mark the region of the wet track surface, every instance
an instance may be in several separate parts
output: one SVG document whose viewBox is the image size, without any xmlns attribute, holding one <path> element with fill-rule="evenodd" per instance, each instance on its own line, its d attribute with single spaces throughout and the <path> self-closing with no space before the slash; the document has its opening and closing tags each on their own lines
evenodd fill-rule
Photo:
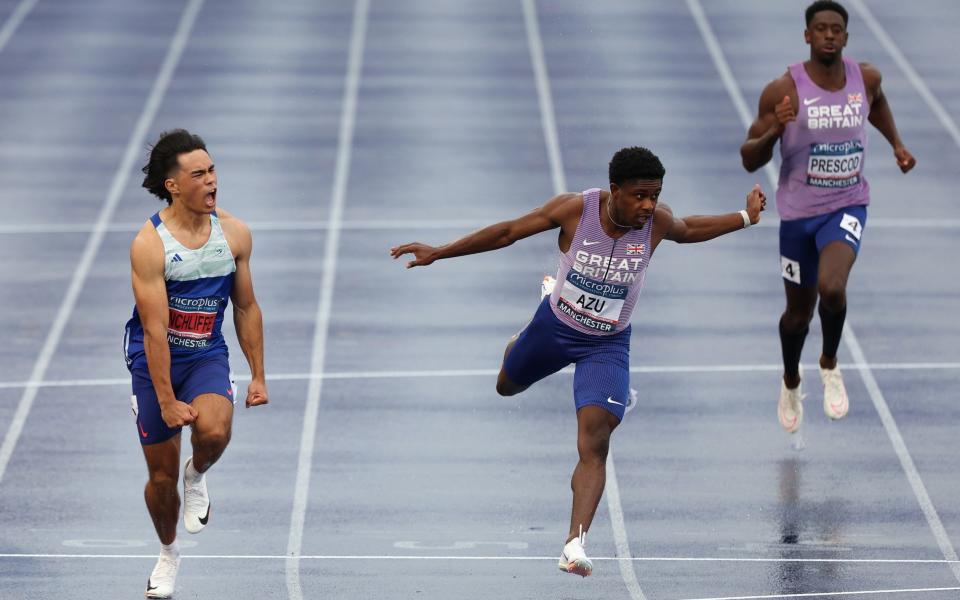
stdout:
<svg viewBox="0 0 960 600">
<path fill-rule="evenodd" d="M 618 495 L 602 500 L 588 540 L 595 576 L 581 581 L 556 568 L 569 517 L 569 477 L 577 458 L 570 372 L 557 374 L 513 398 L 497 397 L 493 385 L 506 340 L 532 316 L 541 275 L 556 269 L 556 239 L 550 232 L 499 251 L 408 271 L 388 257 L 388 247 L 408 240 L 441 243 L 482 225 L 521 214 L 552 196 L 559 181 L 571 190 L 604 185 L 608 159 L 618 148 L 639 143 L 657 151 L 668 170 L 662 198 L 679 215 L 734 212 L 755 181 L 774 194 L 764 172 L 744 173 L 737 150 L 745 135 L 736 97 L 753 111 L 762 86 L 804 55 L 802 5 L 784 2 L 703 1 L 702 11 L 718 46 L 708 46 L 694 15 L 701 3 L 557 2 L 310 2 L 90 0 L 0 1 L 0 304 L 6 324 L 0 372 L 0 599 L 140 598 L 158 547 L 141 495 L 146 474 L 129 409 L 129 385 L 121 354 L 123 326 L 131 310 L 128 249 L 135 230 L 159 205 L 138 186 L 146 147 L 164 130 L 183 126 L 205 137 L 220 173 L 218 203 L 251 224 L 255 240 L 252 272 L 264 317 L 270 406 L 236 412 L 233 442 L 208 479 L 214 510 L 204 533 L 179 537 L 184 556 L 175 598 L 608 598 L 673 600 L 794 597 L 945 600 L 960 597 L 957 446 L 960 323 L 952 318 L 960 292 L 955 194 L 960 142 L 949 130 L 960 117 L 960 65 L 945 59 L 960 16 L 953 4 L 924 0 L 906 17 L 895 1 L 850 2 L 850 55 L 878 66 L 900 131 L 920 166 L 903 177 L 881 135 L 871 129 L 867 173 L 873 192 L 864 245 L 849 284 L 849 328 L 839 354 L 852 407 L 845 421 L 827 421 L 815 364 L 821 340 L 816 319 L 804 350 L 806 409 L 802 451 L 775 421 L 780 357 L 776 323 L 782 309 L 775 210 L 757 227 L 698 246 L 660 245 L 633 320 L 632 383 L 642 398 L 614 435 L 612 451 Z M 249 372 L 229 325 L 234 370 Z M 736 88 L 725 87 L 715 61 L 726 63 Z M 313 443 L 300 450 L 315 408 Z"/>
</svg>

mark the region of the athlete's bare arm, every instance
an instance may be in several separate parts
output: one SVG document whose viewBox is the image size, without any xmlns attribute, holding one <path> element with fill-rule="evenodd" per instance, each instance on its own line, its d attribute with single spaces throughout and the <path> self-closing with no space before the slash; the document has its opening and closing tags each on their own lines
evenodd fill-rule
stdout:
<svg viewBox="0 0 960 600">
<path fill-rule="evenodd" d="M 582 195 L 578 193 L 567 193 L 556 196 L 541 206 L 519 218 L 490 225 L 447 244 L 437 247 L 415 242 L 392 247 L 389 254 L 395 259 L 411 252 L 415 258 L 407 263 L 407 268 L 429 265 L 436 260 L 495 250 L 508 246 L 519 240 L 547 230 L 562 227 L 561 237 L 571 235 L 570 223 L 574 216 L 578 221 L 583 205 Z M 577 221 L 573 221 L 574 229 Z"/>
<path fill-rule="evenodd" d="M 251 381 L 247 388 L 246 407 L 268 404 L 269 398 L 265 379 L 264 362 L 262 314 L 254 293 L 249 263 L 252 250 L 252 235 L 246 224 L 218 207 L 218 215 L 228 243 L 235 256 L 236 269 L 231 296 L 235 328 L 240 345 L 251 371 Z"/>
<path fill-rule="evenodd" d="M 770 82 L 764 89 L 760 97 L 757 117 L 748 131 L 747 138 L 741 148 L 741 155 L 744 168 L 750 172 L 756 171 L 772 159 L 774 146 L 782 134 L 787 123 L 796 120 L 798 105 L 796 87 L 788 72 L 780 77 Z"/>
<path fill-rule="evenodd" d="M 165 254 L 163 244 L 152 223 L 147 222 L 141 229 L 131 245 L 132 288 L 144 332 L 144 347 L 149 371 L 157 396 L 164 422 L 171 428 L 181 427 L 191 423 L 197 418 L 197 412 L 193 407 L 176 399 L 172 388 L 170 371 L 171 363 L 167 334 L 169 319 L 169 310 L 164 273 Z"/>
<path fill-rule="evenodd" d="M 722 215 L 675 217 L 669 207 L 661 202 L 657 207 L 654 219 L 655 226 L 653 234 L 655 247 L 663 238 L 680 243 L 691 243 L 702 242 L 744 228 L 743 216 L 738 212 Z M 761 211 L 765 210 L 766 200 L 760 185 L 756 184 L 746 197 L 746 209 L 752 225 L 759 222 Z"/>
<path fill-rule="evenodd" d="M 885 95 L 882 90 L 881 85 L 882 76 L 878 69 L 868 63 L 860 63 L 861 71 L 870 104 L 870 110 L 868 119 L 884 136 L 893 148 L 895 158 L 899 167 L 904 174 L 909 171 L 916 165 L 916 160 L 913 156 L 905 147 L 899 136 L 891 109 Z"/>
</svg>

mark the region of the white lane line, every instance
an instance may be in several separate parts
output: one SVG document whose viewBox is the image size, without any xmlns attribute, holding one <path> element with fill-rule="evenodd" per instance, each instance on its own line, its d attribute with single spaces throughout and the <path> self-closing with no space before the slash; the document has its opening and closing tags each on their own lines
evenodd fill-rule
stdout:
<svg viewBox="0 0 960 600">
<path fill-rule="evenodd" d="M 748 130 L 753 120 L 752 113 L 747 105 L 716 37 L 699 1 L 695 0 L 687 0 L 687 4 L 710 54 L 716 69 L 742 123 L 744 123 Z M 778 178 L 774 159 L 767 163 L 763 169 L 772 188 L 776 188 Z M 763 219 L 760 224 L 765 223 Z"/>
<path fill-rule="evenodd" d="M 850 0 L 852 4 L 875 36 L 881 43 L 938 119 L 958 147 L 960 147 L 960 130 L 955 122 L 897 46 L 885 29 L 874 16 L 872 12 L 862 0 Z"/>
<path fill-rule="evenodd" d="M 523 0 L 523 11 L 530 55 L 533 67 L 544 135 L 550 166 L 554 191 L 557 195 L 567 191 L 567 186 L 560 148 L 549 76 L 538 21 L 535 0 Z M 618 556 L 624 559 L 618 562 L 621 575 L 632 600 L 646 600 L 638 581 L 633 563 L 630 559 L 629 541 L 625 527 L 617 477 L 611 448 L 608 453 L 606 464 L 606 495 L 613 533 Z"/>
<path fill-rule="evenodd" d="M 316 373 L 275 373 L 268 377 L 270 381 L 304 381 L 314 379 L 337 380 L 477 377 L 489 377 L 498 374 L 498 369 L 479 369 L 397 370 L 371 371 L 351 371 Z M 762 365 L 692 365 L 632 366 L 629 372 L 648 374 L 683 374 L 777 372 L 782 371 L 782 364 L 766 364 Z M 58 380 L 7 382 L 0 382 L 0 389 L 16 389 L 28 387 L 86 387 L 130 385 L 129 377 L 116 378 L 105 378 Z M 867 365 L 856 363 L 844 365 L 844 371 L 851 371 L 869 369 L 874 371 L 925 370 L 960 370 L 960 362 L 944 363 L 882 363 Z M 235 375 L 238 381 L 250 381 L 250 374 L 240 373 Z M 573 368 L 566 368 L 558 372 L 564 374 L 573 374 Z M 816 370 L 815 363 L 802 366 L 806 370 Z"/>
<path fill-rule="evenodd" d="M 16 31 L 29 13 L 40 0 L 22 0 L 8 17 L 2 28 L 0 28 L 0 52 L 2 52 Z"/>
<path fill-rule="evenodd" d="M 860 369 L 860 374 L 903 468 L 923 513 L 941 551 L 950 564 L 951 569 L 956 579 L 960 582 L 960 564 L 957 564 L 958 556 L 944 527 L 904 441 L 894 418 L 870 369 Z M 858 339 L 851 327 L 845 327 L 843 338 L 855 362 L 866 364 L 866 360 Z"/>
<path fill-rule="evenodd" d="M 331 196 L 330 225 L 325 243 L 323 269 L 312 349 L 311 374 L 323 373 L 335 280 L 340 233 L 339 225 L 342 221 L 353 143 L 358 94 L 360 82 L 370 0 L 357 0 L 355 5 L 338 140 L 337 157 Z M 304 413 L 301 439 L 285 566 L 288 597 L 292 600 L 302 600 L 299 560 L 302 547 L 304 525 L 309 494 L 312 463 L 323 378 L 311 376 Z"/>
<path fill-rule="evenodd" d="M 590 558 L 594 561 L 619 562 L 627 560 L 633 562 L 716 562 L 721 563 L 736 562 L 759 563 L 819 563 L 901 565 L 924 564 L 946 564 L 950 561 L 923 559 L 851 559 L 793 558 L 739 558 L 717 557 L 642 557 L 601 556 Z M 444 555 L 300 555 L 300 561 L 310 560 L 391 561 L 395 560 L 452 561 L 557 561 L 556 556 L 488 556 Z M 51 553 L 0 553 L 0 558 L 15 559 L 156 559 L 156 554 L 83 554 Z M 181 558 L 192 559 L 242 560 L 252 559 L 261 560 L 288 560 L 288 555 L 251 554 L 245 555 L 227 554 L 194 555 L 184 554 Z"/>
<path fill-rule="evenodd" d="M 404 231 L 422 229 L 472 229 L 478 226 L 507 218 L 505 215 L 488 219 L 449 219 L 427 220 L 396 219 L 392 220 L 343 220 L 336 226 L 340 230 L 365 230 L 380 231 L 397 230 Z M 0 225 L 0 234 L 43 234 L 88 233 L 93 229 L 93 224 L 77 223 L 27 223 L 17 224 L 5 223 Z M 248 226 L 256 232 L 276 231 L 322 231 L 330 229 L 333 225 L 329 220 L 297 220 L 293 221 L 274 220 L 270 221 L 247 221 Z M 107 231 L 114 233 L 132 233 L 137 231 L 144 223 L 116 223 L 108 226 Z M 931 223 L 941 223 L 941 221 L 930 219 Z M 957 220 L 957 227 L 960 228 L 960 220 Z"/>
<path fill-rule="evenodd" d="M 416 220 L 343 220 L 337 228 L 341 230 L 398 231 L 475 229 L 489 223 L 508 219 L 509 215 L 493 215 L 484 219 Z M 876 217 L 870 217 L 870 229 L 942 229 L 949 230 L 960 229 L 960 219 L 909 218 L 899 219 Z M 90 233 L 94 228 L 93 224 L 73 223 L 52 224 L 48 223 L 37 223 L 11 224 L 0 224 L 0 234 L 18 235 L 80 233 Z M 248 226 L 256 232 L 323 231 L 330 229 L 332 225 L 326 220 L 305 220 L 303 221 L 247 221 Z M 108 233 L 134 233 L 144 224 L 140 223 L 116 223 L 105 227 Z M 755 226 L 765 228 L 779 228 L 779 219 L 766 218 Z"/>
<path fill-rule="evenodd" d="M 606 474 L 607 478 L 604 492 L 606 496 L 614 537 L 617 562 L 622 577 L 632 598 L 645 600 L 645 596 L 640 588 L 633 562 L 628 539 L 626 533 L 625 523 L 613 456 L 612 446 L 608 451 L 606 466 Z"/>
<path fill-rule="evenodd" d="M 567 191 L 567 187 L 555 117 L 550 81 L 545 59 L 536 8 L 534 0 L 523 0 L 524 18 L 529 49 L 537 91 L 542 126 L 553 185 L 554 194 L 560 194 Z"/>
<path fill-rule="evenodd" d="M 885 430 L 894 448 L 913 491 L 935 539 L 945 558 L 950 561 L 957 560 L 957 555 L 942 524 L 912 459 L 873 375 L 872 370 L 863 353 L 849 319 L 845 323 L 842 339 L 856 362 L 862 366 L 858 370 L 874 405 L 880 415 Z M 722 66 L 728 72 L 727 61 L 712 32 L 698 0 L 686 0 L 702 32 L 708 31 L 712 42 L 707 39 L 707 44 L 715 63 Z M 726 85 L 728 92 L 737 107 L 744 127 L 749 128 L 751 121 L 750 115 L 742 110 L 745 106 L 741 91 L 734 81 L 732 85 Z M 950 562 L 951 569 L 956 579 L 960 582 L 960 566 Z M 772 171 L 766 171 L 771 186 L 776 187 L 776 179 Z"/>
<path fill-rule="evenodd" d="M 42 381 L 86 280 L 104 237 L 107 225 L 124 190 L 136 160 L 140 156 L 149 127 L 153 121 L 177 65 L 204 0 L 191 0 L 185 8 L 163 64 L 155 80 L 146 104 L 129 139 L 122 161 L 114 176 L 109 191 L 65 295 L 51 326 L 31 373 L 29 381 Z M 0 477 L 1 481 L 37 394 L 38 387 L 27 385 L 0 448 Z"/>
<path fill-rule="evenodd" d="M 861 590 L 855 591 L 833 592 L 802 593 L 740 596 L 688 598 L 682 600 L 756 600 L 775 599 L 808 598 L 864 595 L 873 594 L 907 594 L 952 591 L 960 590 L 958 587 L 939 587 L 937 588 L 882 589 L 880 590 Z"/>
</svg>

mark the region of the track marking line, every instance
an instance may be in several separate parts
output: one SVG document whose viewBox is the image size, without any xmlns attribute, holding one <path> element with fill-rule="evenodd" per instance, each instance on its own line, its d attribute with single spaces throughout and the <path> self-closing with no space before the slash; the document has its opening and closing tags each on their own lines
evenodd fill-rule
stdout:
<svg viewBox="0 0 960 600">
<path fill-rule="evenodd" d="M 39 0 L 22 0 L 8 17 L 0 31 L 0 53 L 4 50 L 6 46 L 15 33 Z"/>
<path fill-rule="evenodd" d="M 550 82 L 538 21 L 535 0 L 523 0 L 523 9 L 525 26 L 540 108 L 541 120 L 550 167 L 554 193 L 558 195 L 567 191 L 567 186 L 560 148 Z M 630 559 L 629 541 L 625 527 L 612 449 L 608 451 L 606 462 L 606 479 L 605 494 L 618 556 L 624 558 L 618 562 L 621 575 L 632 600 L 646 600 L 638 581 L 633 563 Z"/>
<path fill-rule="evenodd" d="M 957 554 L 943 526 L 882 393 L 873 376 L 872 370 L 860 346 L 849 319 L 845 323 L 842 340 L 854 359 L 861 366 L 858 370 L 881 420 L 935 540 L 948 563 L 955 578 L 960 582 L 960 565 L 956 564 Z M 730 97 L 736 107 L 744 128 L 750 128 L 752 118 L 748 111 L 741 91 L 733 78 L 725 57 L 713 33 L 699 0 L 686 0 L 699 28 Z M 773 169 L 766 169 L 766 173 L 770 184 L 775 190 L 777 183 Z M 857 9 L 866 17 L 870 12 L 860 3 Z M 854 0 L 854 5 L 858 4 L 859 0 Z M 885 34 L 880 27 L 880 33 Z"/>
<path fill-rule="evenodd" d="M 191 0 L 185 8 L 163 63 L 130 138 L 120 165 L 113 178 L 109 191 L 73 276 L 32 370 L 29 381 L 42 381 L 88 276 L 106 232 L 106 228 L 124 190 L 135 163 L 142 150 L 146 136 L 159 108 L 187 42 L 203 0 Z M 30 412 L 39 388 L 29 384 L 25 389 L 0 448 L 0 477 L 1 481 Z"/>
<path fill-rule="evenodd" d="M 493 222 L 504 220 L 507 215 L 491 215 L 488 219 L 388 220 L 342 220 L 338 230 L 375 231 L 459 230 L 472 230 Z M 96 225 L 84 223 L 2 223 L 0 227 L 0 234 L 17 235 L 79 233 L 91 233 Z M 870 217 L 870 229 L 938 229 L 949 230 L 960 229 L 960 219 L 950 218 L 906 218 L 900 219 L 877 217 Z M 327 231 L 333 226 L 328 220 L 313 220 L 291 221 L 276 220 L 272 221 L 247 221 L 248 226 L 256 232 Z M 105 228 L 108 233 L 134 233 L 143 225 L 133 223 L 112 223 Z M 777 217 L 765 217 L 763 221 L 751 227 L 776 229 L 780 227 Z"/>
<path fill-rule="evenodd" d="M 369 0 L 357 0 L 354 9 L 340 125 L 330 213 L 330 225 L 325 242 L 323 270 L 312 346 L 311 375 L 305 406 L 289 534 L 285 569 L 288 597 L 292 600 L 303 600 L 298 557 L 302 549 L 303 533 L 310 485 L 312 461 L 322 389 L 323 378 L 311 376 L 323 372 L 335 281 L 340 233 L 339 225 L 342 220 L 352 152 L 358 96 L 366 35 Z"/>
<path fill-rule="evenodd" d="M 951 562 L 941 559 L 865 559 L 843 558 L 839 559 L 819 558 L 749 558 L 727 557 L 634 557 L 626 558 L 619 556 L 590 557 L 595 561 L 666 562 L 767 563 L 823 563 L 846 564 L 908 565 L 919 564 L 948 564 Z M 556 556 L 507 556 L 485 555 L 474 556 L 456 555 L 298 555 L 297 560 L 355 560 L 390 561 L 394 560 L 461 561 L 556 561 Z M 0 553 L 0 559 L 156 559 L 156 554 L 92 554 L 48 553 Z M 286 555 L 254 554 L 181 554 L 182 558 L 191 559 L 244 560 L 248 559 L 261 560 L 287 560 L 292 558 Z"/>
<path fill-rule="evenodd" d="M 851 0 L 851 3 L 858 12 L 871 31 L 884 47 L 930 109 L 938 119 L 943 127 L 959 148 L 960 146 L 960 130 L 955 122 L 923 80 L 884 28 L 874 16 L 872 12 L 862 0 Z"/>
<path fill-rule="evenodd" d="M 775 599 L 808 598 L 864 595 L 871 594 L 898 594 L 952 591 L 960 590 L 960 587 L 941 587 L 937 588 L 884 589 L 878 590 L 867 590 L 832 592 L 802 593 L 761 595 L 736 596 L 701 598 L 688 598 L 682 600 L 758 600 Z"/>
<path fill-rule="evenodd" d="M 276 373 L 267 377 L 271 381 L 302 381 L 314 379 L 334 380 L 423 378 L 488 377 L 497 375 L 498 369 L 479 369 L 396 370 L 370 371 L 352 371 L 317 373 Z M 657 374 L 687 374 L 780 372 L 783 365 L 776 364 L 754 365 L 659 365 L 634 366 L 630 368 L 630 373 Z M 0 382 L 0 389 L 16 389 L 28 387 L 88 387 L 130 385 L 129 377 L 116 378 L 102 378 Z M 941 363 L 930 362 L 926 363 L 880 363 L 869 365 L 854 363 L 844 365 L 844 371 L 855 371 L 869 369 L 874 371 L 925 370 L 960 370 L 960 362 L 947 362 Z M 250 374 L 240 373 L 235 375 L 238 381 L 250 381 Z M 563 374 L 573 374 L 573 368 L 566 368 L 557 372 Z M 817 365 L 803 365 L 805 370 L 815 370 Z"/>
</svg>

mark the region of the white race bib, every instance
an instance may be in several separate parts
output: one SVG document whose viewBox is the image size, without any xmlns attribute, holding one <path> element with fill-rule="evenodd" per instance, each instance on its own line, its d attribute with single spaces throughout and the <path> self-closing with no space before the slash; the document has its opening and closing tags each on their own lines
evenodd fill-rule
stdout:
<svg viewBox="0 0 960 600">
<path fill-rule="evenodd" d="M 845 213 L 843 213 L 840 227 L 848 232 L 855 237 L 858 242 L 861 238 L 862 232 L 862 225 L 859 219 L 855 216 Z"/>
<path fill-rule="evenodd" d="M 788 258 L 784 256 L 781 256 L 781 274 L 783 278 L 796 284 L 801 284 L 801 271 L 799 262 Z"/>
<path fill-rule="evenodd" d="M 571 269 L 563 284 L 557 304 L 561 311 L 582 325 L 603 332 L 611 332 L 618 323 L 629 288 L 626 286 L 592 280 Z"/>
<path fill-rule="evenodd" d="M 846 142 L 834 143 L 819 143 L 811 145 L 807 173 L 807 185 L 832 188 L 853 186 L 860 182 L 860 175 L 862 168 L 864 152 L 863 146 L 859 140 L 851 140 Z"/>
</svg>

